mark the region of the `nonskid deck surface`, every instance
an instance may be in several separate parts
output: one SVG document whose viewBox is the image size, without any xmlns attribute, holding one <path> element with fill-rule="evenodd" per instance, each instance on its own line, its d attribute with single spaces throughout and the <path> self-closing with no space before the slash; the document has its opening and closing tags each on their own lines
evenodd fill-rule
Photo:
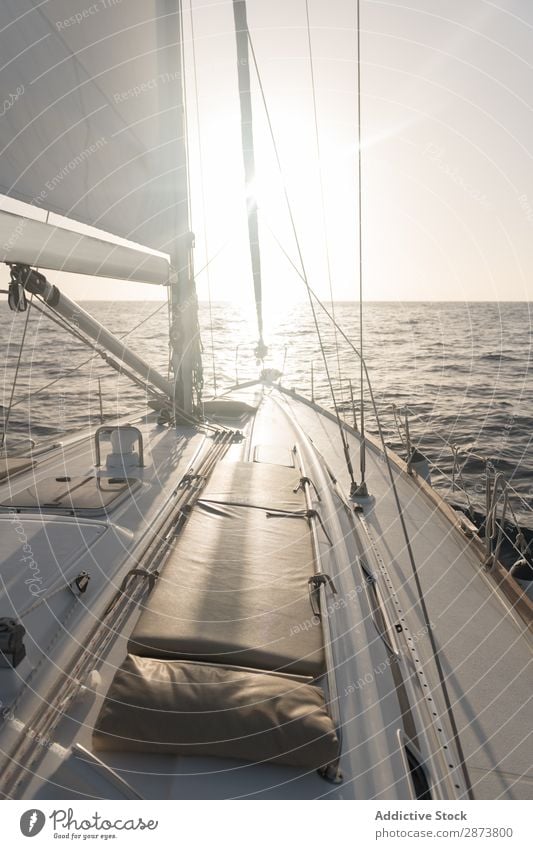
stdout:
<svg viewBox="0 0 533 849">
<path fill-rule="evenodd" d="M 378 454 L 370 451 L 368 481 L 374 500 L 368 501 L 360 520 L 337 493 L 316 449 L 321 453 L 343 486 L 346 482 L 334 423 L 310 407 L 278 391 L 255 389 L 233 395 L 249 408 L 232 410 L 233 422 L 227 406 L 214 412 L 220 422 L 239 428 L 244 439 L 231 445 L 215 468 L 196 516 L 207 509 L 228 514 L 215 520 L 240 522 L 234 553 L 243 527 L 248 540 L 261 544 L 256 514 L 270 510 L 279 516 L 264 521 L 295 525 L 297 538 L 308 524 L 315 527 L 319 568 L 333 579 L 336 592 L 323 590 L 330 637 L 325 663 L 334 673 L 342 747 L 340 784 L 328 784 L 311 768 L 227 759 L 221 751 L 218 757 L 183 757 L 181 752 L 96 750 L 93 731 L 112 683 L 132 647 L 131 637 L 157 600 L 148 593 L 138 608 L 124 619 L 102 657 L 92 661 L 96 673 L 84 672 L 84 689 L 72 701 L 33 777 L 6 793 L 30 797 L 173 798 L 410 798 L 414 789 L 405 758 L 407 736 L 428 766 L 433 798 L 467 795 L 458 760 L 405 556 L 405 552 Z M 423 582 L 457 717 L 475 796 L 527 798 L 531 790 L 525 721 L 505 722 L 529 697 L 521 627 L 479 572 L 479 565 L 465 540 L 426 498 L 414 493 L 409 477 L 398 475 L 416 557 L 424 553 Z M 84 615 L 59 593 L 51 603 L 52 618 L 36 611 L 29 620 L 28 659 L 15 671 L 0 670 L 3 697 L 11 704 L 28 674 L 44 693 L 57 677 L 57 669 L 68 657 L 109 601 L 109 580 L 115 590 L 131 565 L 130 556 L 140 536 L 146 537 L 155 517 L 175 493 L 195 454 L 206 447 L 206 436 L 190 431 L 173 431 L 152 424 L 142 425 L 148 462 L 142 474 L 143 488 L 116 506 L 116 514 L 99 520 L 46 516 L 43 541 L 35 544 L 52 577 L 59 571 L 53 553 L 60 549 L 54 531 L 59 524 L 71 561 L 61 553 L 57 561 L 72 563 L 64 573 L 72 580 L 85 563 L 91 575 L 91 590 L 83 598 Z M 320 519 L 301 518 L 301 496 L 281 484 L 246 487 L 239 470 L 269 466 L 274 475 L 299 474 L 297 455 L 316 488 L 312 505 Z M 376 631 L 379 623 L 360 564 L 363 559 L 375 574 L 387 600 L 385 617 L 393 634 L 395 602 L 404 632 L 388 641 Z M 1 735 L 1 749 L 8 750 L 40 703 L 34 698 L 20 698 Z M 63 473 L 86 475 L 91 468 L 91 441 L 66 446 L 61 462 Z M 269 605 L 267 585 L 283 581 L 285 566 L 272 554 L 255 603 Z M 291 621 L 288 636 L 294 641 L 324 629 L 312 611 L 299 622 Z M 500 639 L 513 646 L 513 661 L 500 670 L 495 644 Z M 41 460 L 31 473 L 44 477 L 57 473 L 58 457 Z M 276 652 L 266 663 L 268 674 L 293 674 Z M 182 649 L 190 652 L 184 618 L 177 614 Z M 10 496 L 29 485 L 23 474 L 11 482 Z M 330 698 L 329 676 L 320 673 L 315 683 Z M 23 526 L 43 525 L 41 518 L 19 513 Z M 200 662 L 206 663 L 206 641 L 192 644 Z M 197 563 L 194 579 L 197 591 L 207 564 Z M 251 576 L 233 571 L 233 586 L 240 598 L 238 583 Z M 206 605 L 206 620 L 228 619 Z M 176 569 L 183 561 L 177 536 Z M 11 516 L 5 516 L 4 537 L 11 528 Z M 144 632 L 142 642 L 150 647 L 153 635 Z M 247 634 L 252 651 L 258 637 Z M 201 521 L 198 530 L 195 546 L 201 546 Z M 351 449 L 357 454 L 358 441 L 351 437 Z M 247 650 L 230 643 L 230 652 Z M 419 662 L 427 678 L 419 681 Z M 280 608 L 279 598 L 272 603 L 273 612 Z M 19 610 L 23 600 L 16 598 L 13 607 Z M 102 546 L 106 537 L 116 546 Z M 522 676 L 513 674 L 522 663 Z M 180 539 L 187 540 L 187 524 Z M 190 596 L 193 606 L 201 596 Z"/>
<path fill-rule="evenodd" d="M 475 798 L 533 798 L 533 743 L 530 728 L 533 692 L 533 671 L 530 636 L 527 625 L 483 569 L 478 546 L 466 538 L 449 517 L 449 510 L 441 510 L 400 467 L 393 463 L 392 469 L 429 616 L 430 625 L 437 643 Z M 383 453 L 371 442 L 366 451 L 366 476 L 370 498 L 358 501 L 363 511 L 359 514 L 361 542 L 383 568 L 381 578 L 384 588 L 389 588 L 398 611 L 398 620 L 408 619 L 412 637 L 426 676 L 435 679 L 436 673 L 408 550 Z M 336 423 L 286 393 L 276 393 L 279 403 L 293 415 L 332 468 L 345 492 L 349 491 L 349 476 L 343 461 Z M 347 433 L 354 468 L 358 474 L 360 442 L 356 435 Z"/>
</svg>

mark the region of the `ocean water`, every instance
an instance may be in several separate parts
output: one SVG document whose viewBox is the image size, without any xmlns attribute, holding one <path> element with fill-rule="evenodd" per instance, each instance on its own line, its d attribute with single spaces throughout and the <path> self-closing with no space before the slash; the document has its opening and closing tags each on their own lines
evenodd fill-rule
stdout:
<svg viewBox="0 0 533 849">
<path fill-rule="evenodd" d="M 407 408 L 411 441 L 419 446 L 433 463 L 432 483 L 454 502 L 465 503 L 464 489 L 473 507 L 484 513 L 486 463 L 505 474 L 513 489 L 512 506 L 520 523 L 533 529 L 533 303 L 367 303 L 364 308 L 364 353 L 386 442 L 403 454 L 403 415 Z M 104 417 L 112 417 L 135 411 L 143 401 L 143 391 L 115 373 L 97 356 L 75 370 L 92 352 L 34 310 L 29 319 L 10 419 L 9 433 L 42 442 L 99 421 L 98 377 L 101 385 Z M 215 375 L 218 393 L 236 381 L 255 378 L 260 370 L 253 355 L 257 333 L 253 313 L 233 303 L 213 303 L 211 312 L 205 304 L 200 305 L 200 323 L 204 357 L 205 397 L 212 395 Z M 269 356 L 266 364 L 283 371 L 283 384 L 310 396 L 312 379 L 315 398 L 331 410 L 333 403 L 311 313 L 306 304 L 295 304 L 266 317 Z M 83 305 L 118 336 L 143 322 L 128 338 L 133 348 L 164 374 L 168 368 L 168 318 L 166 305 L 146 320 L 160 305 L 153 302 L 112 302 L 87 302 Z M 322 313 L 318 321 L 339 411 L 351 422 L 352 410 L 349 385 L 351 381 L 359 414 L 359 360 L 350 347 L 334 331 Z M 1 405 L 8 406 L 26 315 L 14 315 L 3 302 L 0 308 L 0 328 L 3 352 Z M 334 303 L 335 318 L 357 347 L 358 343 L 358 303 Z M 376 420 L 365 389 L 366 425 L 371 432 L 377 433 Z M 403 412 L 394 417 L 392 405 Z"/>
</svg>

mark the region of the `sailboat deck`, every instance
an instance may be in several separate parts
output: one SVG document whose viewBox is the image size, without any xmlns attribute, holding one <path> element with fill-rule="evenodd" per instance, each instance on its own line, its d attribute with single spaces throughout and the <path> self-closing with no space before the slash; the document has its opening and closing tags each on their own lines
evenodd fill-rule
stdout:
<svg viewBox="0 0 533 849">
<path fill-rule="evenodd" d="M 242 277 L 240 225 L 247 223 L 258 333 L 255 358 L 266 360 L 262 291 L 283 295 L 285 280 L 273 262 L 261 262 L 259 207 L 280 193 L 282 236 L 289 223 L 299 262 L 279 247 L 306 287 L 328 379 L 328 347 L 313 304 L 319 301 L 323 231 L 327 272 L 351 267 L 349 252 L 329 256 L 328 233 L 342 232 L 354 209 L 338 193 L 355 132 L 342 104 L 352 88 L 357 100 L 355 169 L 358 198 L 357 274 L 362 306 L 367 265 L 364 183 L 364 84 L 359 1 L 347 25 L 326 3 L 315 23 L 305 3 L 314 132 L 302 96 L 303 64 L 295 65 L 293 36 L 300 27 L 298 5 L 255 3 L 259 16 L 249 29 L 245 0 L 233 0 L 234 34 L 221 4 L 171 3 L 106 1 L 104 15 L 79 3 L 4 0 L 0 5 L 0 39 L 5 93 L 0 184 L 9 208 L 0 211 L 0 259 L 10 266 L 8 302 L 14 313 L 39 309 L 151 398 L 152 412 L 64 439 L 64 443 L 0 461 L 0 797 L 17 799 L 260 798 L 404 799 L 533 798 L 531 623 L 533 607 L 512 576 L 486 573 L 478 540 L 467 537 L 454 513 L 395 457 L 369 438 L 366 457 L 368 497 L 351 498 L 346 451 L 333 414 L 273 383 L 281 372 L 265 367 L 261 379 L 199 405 L 204 381 L 195 267 L 195 211 L 202 206 L 201 249 L 205 270 L 230 245 L 215 273 L 236 293 Z M 158 284 L 168 293 L 169 373 L 161 374 L 130 347 L 130 334 L 143 326 L 153 363 L 161 359 L 160 340 L 145 325 L 159 309 L 118 338 L 58 288 L 36 268 Z M 229 347 L 235 344 L 235 372 L 249 331 L 225 311 L 220 358 L 209 296 L 213 384 L 227 372 Z M 13 381 L 5 416 L 3 449 L 29 355 L 26 321 L 5 362 Z M 242 214 L 236 204 L 232 87 L 237 69 L 244 179 Z M 47 382 L 35 390 L 29 370 L 27 402 L 61 380 L 61 357 L 40 345 L 37 358 L 49 364 Z M 344 428 L 354 469 L 359 470 L 361 434 Z M 313 28 L 322 38 L 323 82 L 315 74 Z M 322 215 L 300 215 L 299 181 L 314 204 Z M 256 173 L 254 137 L 259 130 L 267 187 Z M 322 169 L 321 138 L 325 132 L 335 168 Z M 316 82 L 334 93 L 322 118 Z M 253 120 L 254 92 L 261 94 L 262 127 Z M 350 39 L 357 45 L 357 75 L 345 47 Z M 319 166 L 319 199 L 314 190 L 311 159 Z M 306 320 L 299 321 L 304 350 L 309 350 Z M 280 134 L 274 112 L 292 119 Z M 307 265 L 319 284 L 317 295 L 308 284 Z M 90 361 L 67 372 L 77 381 Z M 200 177 L 201 205 L 190 190 Z M 236 64 L 228 40 L 236 35 Z"/>
<path fill-rule="evenodd" d="M 407 748 L 423 760 L 434 798 L 466 797 L 467 791 L 390 490 L 379 451 L 370 445 L 367 457 L 369 497 L 357 514 L 345 497 L 348 483 L 335 423 L 318 408 L 277 389 L 253 390 L 248 411 L 219 408 L 220 421 L 238 428 L 243 438 L 230 444 L 197 494 L 196 505 L 159 570 L 162 576 L 121 624 L 103 656 L 85 666 L 85 690 L 71 702 L 38 771 L 25 790 L 29 797 L 264 798 L 408 798 L 415 795 L 406 757 Z M 394 460 L 393 467 L 466 760 L 474 797 L 530 798 L 533 785 L 525 718 L 531 691 L 527 628 L 480 568 L 479 551 Z M 72 596 L 59 594 L 50 603 L 53 616 L 29 614 L 26 658 L 12 677 L 0 671 L 6 701 L 16 698 L 25 675 L 35 666 L 39 692 L 48 692 L 58 665 L 67 670 L 69 657 L 105 608 L 134 560 L 140 539 L 152 536 L 155 519 L 170 506 L 189 474 L 195 456 L 207 451 L 210 438 L 186 429 L 172 430 L 142 423 L 147 461 L 139 491 L 100 521 L 61 516 L 17 514 L 26 529 L 37 522 L 49 537 L 49 551 L 56 550 L 55 527 L 61 525 L 70 580 L 84 565 L 92 575 L 90 589 L 72 614 Z M 92 439 L 84 437 L 61 450 L 63 472 L 86 475 L 92 463 Z M 317 761 L 335 748 L 332 726 L 340 732 L 340 784 L 330 784 L 316 773 Z M 261 741 L 259 747 L 243 743 L 224 717 L 218 735 L 206 734 L 229 705 Z M 4 730 L 2 749 L 13 743 L 37 706 L 32 698 L 21 701 Z M 290 734 L 289 717 L 307 694 L 306 707 L 319 723 Z M 330 576 L 320 590 L 322 620 L 310 609 L 308 579 L 315 571 Z M 50 476 L 58 469 L 58 454 L 42 457 L 29 475 Z M 22 607 L 15 545 L 10 586 L 15 612 Z M 279 713 L 249 711 L 257 686 Z M 274 762 L 282 747 L 308 752 L 299 763 Z M 87 533 L 87 545 L 74 557 L 75 535 Z M 29 485 L 23 474 L 13 480 L 10 496 Z M 58 571 L 43 546 L 39 557 L 53 575 Z M 108 739 L 121 735 L 138 744 L 111 746 Z M 357 468 L 358 435 L 347 434 Z M 297 484 L 303 480 L 312 481 L 305 502 Z M 55 663 L 41 665 L 43 645 Z M 164 720 L 176 709 L 184 722 Z M 146 708 L 156 713 L 146 725 Z M 218 680 L 209 696 L 206 685 Z"/>
</svg>

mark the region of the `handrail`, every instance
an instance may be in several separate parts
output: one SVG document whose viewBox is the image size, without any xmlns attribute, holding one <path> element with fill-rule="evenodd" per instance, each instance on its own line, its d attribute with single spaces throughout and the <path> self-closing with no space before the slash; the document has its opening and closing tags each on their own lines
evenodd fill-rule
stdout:
<svg viewBox="0 0 533 849">
<path fill-rule="evenodd" d="M 101 467 L 100 435 L 104 434 L 110 435 L 114 432 L 119 432 L 119 434 L 124 434 L 128 432 L 134 437 L 134 441 L 138 441 L 139 451 L 139 458 L 138 467 L 144 467 L 144 451 L 143 436 L 141 431 L 138 427 L 131 425 L 104 425 L 97 428 L 95 435 L 95 467 Z"/>
</svg>

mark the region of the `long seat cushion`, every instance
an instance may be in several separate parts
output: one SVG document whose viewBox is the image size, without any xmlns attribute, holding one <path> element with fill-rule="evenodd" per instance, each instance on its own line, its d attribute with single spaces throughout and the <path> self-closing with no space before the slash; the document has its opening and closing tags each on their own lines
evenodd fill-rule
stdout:
<svg viewBox="0 0 533 849">
<path fill-rule="evenodd" d="M 325 665 L 320 621 L 313 614 L 309 600 L 308 579 L 315 572 L 310 530 L 305 518 L 275 516 L 268 519 L 265 511 L 247 507 L 198 503 L 170 555 L 130 638 L 128 650 L 134 654 L 164 658 L 177 658 L 274 670 L 315 677 L 323 673 Z"/>
<path fill-rule="evenodd" d="M 95 749 L 101 751 L 113 750 L 210 757 L 234 758 L 256 762 L 271 762 L 316 770 L 333 762 L 338 755 L 338 739 L 320 688 L 300 679 L 250 670 L 234 669 L 217 665 L 161 660 L 129 655 L 116 674 L 94 727 L 93 742 Z"/>
<path fill-rule="evenodd" d="M 205 415 L 217 416 L 223 418 L 238 418 L 244 415 L 248 415 L 255 412 L 256 407 L 242 400 L 224 397 L 210 400 L 204 402 L 203 409 Z"/>
<path fill-rule="evenodd" d="M 295 468 L 267 463 L 249 462 L 223 462 L 218 463 L 201 495 L 201 500 L 230 504 L 237 504 L 271 510 L 295 512 L 305 510 L 305 496 L 299 487 L 300 476 Z"/>
</svg>

